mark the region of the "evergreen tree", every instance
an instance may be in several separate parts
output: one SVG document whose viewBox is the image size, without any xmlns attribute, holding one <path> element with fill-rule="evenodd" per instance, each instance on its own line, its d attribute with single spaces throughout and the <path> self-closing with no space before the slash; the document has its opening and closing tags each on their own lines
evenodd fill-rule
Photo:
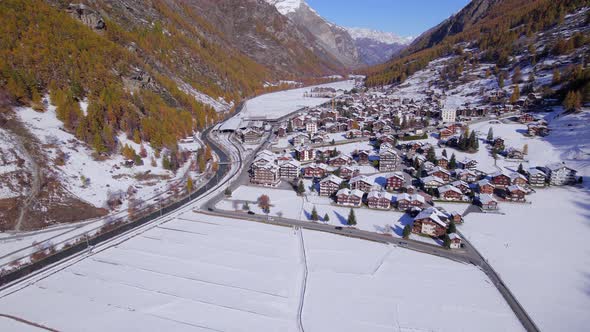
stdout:
<svg viewBox="0 0 590 332">
<path fill-rule="evenodd" d="M 288 121 L 287 128 L 287 132 L 291 133 L 292 131 L 293 133 L 293 126 L 291 121 Z"/>
<path fill-rule="evenodd" d="M 328 213 L 326 213 L 323 219 L 324 222 L 329 222 L 330 219 Z"/>
<path fill-rule="evenodd" d="M 225 195 L 227 196 L 231 196 L 232 194 L 232 192 L 230 188 L 228 187 L 227 187 L 224 192 Z"/>
<path fill-rule="evenodd" d="M 350 212 L 347 220 L 347 224 L 350 226 L 353 226 L 357 224 L 356 217 L 353 209 L 351 207 Z"/>
<path fill-rule="evenodd" d="M 526 175 L 526 173 L 523 167 L 522 163 L 520 163 L 518 167 L 517 172 L 523 175 Z"/>
<path fill-rule="evenodd" d="M 442 154 L 442 156 L 447 157 L 447 153 L 446 149 L 443 149 Z"/>
<path fill-rule="evenodd" d="M 299 181 L 299 183 L 297 189 L 297 194 L 301 196 L 305 193 L 305 187 L 303 183 L 303 181 Z"/>
<path fill-rule="evenodd" d="M 488 131 L 487 138 L 486 138 L 488 142 L 492 142 L 494 138 L 493 131 L 492 127 L 490 127 Z"/>
<path fill-rule="evenodd" d="M 447 234 L 455 233 L 456 231 L 456 226 L 454 221 L 451 221 L 449 225 L 447 230 Z"/>
<path fill-rule="evenodd" d="M 314 221 L 318 221 L 319 219 L 319 217 L 315 206 L 314 206 L 311 213 L 311 220 Z"/>
<path fill-rule="evenodd" d="M 475 150 L 478 148 L 478 144 L 476 134 L 475 136 L 475 131 L 472 131 L 469 137 L 467 144 L 467 150 Z"/>
<path fill-rule="evenodd" d="M 434 147 L 430 147 L 427 152 L 427 160 L 433 163 L 436 162 L 436 156 L 435 152 Z"/>
<path fill-rule="evenodd" d="M 451 169 L 451 170 L 456 168 L 457 166 L 456 157 L 454 153 L 451 156 L 450 160 L 449 161 L 449 169 Z"/>
<path fill-rule="evenodd" d="M 523 149 L 523 153 L 524 155 L 528 155 L 528 151 L 529 149 L 528 144 L 524 144 Z"/>
<path fill-rule="evenodd" d="M 403 229 L 403 237 L 404 239 L 408 239 L 410 235 L 412 230 L 410 225 L 406 225 Z"/>
<path fill-rule="evenodd" d="M 244 202 L 243 206 L 243 210 L 248 211 L 250 210 L 249 204 L 246 200 L 246 202 Z"/>
</svg>

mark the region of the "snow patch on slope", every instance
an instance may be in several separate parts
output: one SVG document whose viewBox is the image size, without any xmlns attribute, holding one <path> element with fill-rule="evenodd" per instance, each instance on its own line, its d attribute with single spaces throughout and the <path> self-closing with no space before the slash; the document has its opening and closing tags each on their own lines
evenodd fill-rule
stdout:
<svg viewBox="0 0 590 332">
<path fill-rule="evenodd" d="M 283 15 L 286 15 L 295 11 L 300 8 L 300 7 L 303 2 L 302 0 L 264 0 L 271 5 L 275 6 L 279 12 Z"/>
</svg>

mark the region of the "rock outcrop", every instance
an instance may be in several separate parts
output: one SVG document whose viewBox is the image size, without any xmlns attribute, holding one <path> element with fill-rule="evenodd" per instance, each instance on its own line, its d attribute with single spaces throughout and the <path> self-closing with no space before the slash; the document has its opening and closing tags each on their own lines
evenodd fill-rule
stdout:
<svg viewBox="0 0 590 332">
<path fill-rule="evenodd" d="M 106 25 L 104 20 L 102 16 L 98 12 L 84 4 L 69 4 L 67 8 L 67 12 L 73 17 L 79 20 L 87 26 L 94 30 L 102 30 L 106 29 Z"/>
</svg>

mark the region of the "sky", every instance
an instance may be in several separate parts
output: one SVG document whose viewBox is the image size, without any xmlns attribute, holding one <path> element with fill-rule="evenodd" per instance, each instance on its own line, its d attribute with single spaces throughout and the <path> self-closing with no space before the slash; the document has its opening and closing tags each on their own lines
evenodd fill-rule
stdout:
<svg viewBox="0 0 590 332">
<path fill-rule="evenodd" d="M 401 36 L 417 36 L 457 12 L 467 4 L 470 0 L 307 0 L 305 1 L 322 16 L 332 22 L 345 27 L 360 27 L 396 33 Z"/>
</svg>

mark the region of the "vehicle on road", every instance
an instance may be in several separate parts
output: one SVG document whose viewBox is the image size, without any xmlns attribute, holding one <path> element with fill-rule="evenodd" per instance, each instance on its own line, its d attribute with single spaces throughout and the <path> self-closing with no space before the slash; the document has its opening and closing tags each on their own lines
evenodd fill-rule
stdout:
<svg viewBox="0 0 590 332">
<path fill-rule="evenodd" d="M 256 214 L 252 211 L 248 211 L 247 214 L 251 215 L 255 215 Z"/>
<path fill-rule="evenodd" d="M 337 230 L 341 230 L 344 229 L 340 226 L 336 226 L 335 229 Z"/>
</svg>

